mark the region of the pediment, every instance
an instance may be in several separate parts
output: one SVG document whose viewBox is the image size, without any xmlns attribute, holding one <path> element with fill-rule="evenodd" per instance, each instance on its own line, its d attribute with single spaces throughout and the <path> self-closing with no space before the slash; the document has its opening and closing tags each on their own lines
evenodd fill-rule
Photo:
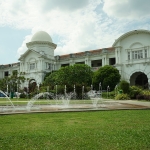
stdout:
<svg viewBox="0 0 150 150">
<path fill-rule="evenodd" d="M 138 42 L 136 42 L 130 45 L 131 50 L 132 49 L 136 48 L 143 47 L 142 43 Z"/>
<path fill-rule="evenodd" d="M 34 50 L 30 49 L 28 49 L 25 53 L 21 55 L 21 57 L 17 60 L 21 60 L 19 61 L 24 60 L 28 57 L 31 56 L 38 57 L 42 57 L 43 55 Z"/>
</svg>

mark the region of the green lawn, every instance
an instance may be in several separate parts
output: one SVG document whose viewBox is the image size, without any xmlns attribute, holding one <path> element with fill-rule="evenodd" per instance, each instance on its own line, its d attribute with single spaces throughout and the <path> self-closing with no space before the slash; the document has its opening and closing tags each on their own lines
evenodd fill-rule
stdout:
<svg viewBox="0 0 150 150">
<path fill-rule="evenodd" d="M 59 100 L 55 101 L 57 100 L 42 99 L 37 99 L 37 101 L 33 104 L 42 104 L 40 105 L 45 104 L 54 104 L 54 106 L 57 102 L 57 104 L 61 104 L 63 103 L 62 100 Z M 11 99 L 11 100 L 14 105 L 27 105 L 27 103 L 32 99 L 20 99 L 15 98 Z M 70 102 L 68 103 L 73 104 L 92 104 L 92 101 L 90 100 L 70 100 Z M 0 101 L 0 105 L 11 105 L 11 104 L 7 99 L 3 98 L 1 98 Z M 100 99 L 98 102 L 99 103 L 101 103 Z"/>
<path fill-rule="evenodd" d="M 128 150 L 150 150 L 150 110 L 120 110 L 118 111 L 106 111 L 84 112 L 48 113 L 25 114 L 9 115 L 0 115 L 0 150 L 57 150 Z"/>
</svg>

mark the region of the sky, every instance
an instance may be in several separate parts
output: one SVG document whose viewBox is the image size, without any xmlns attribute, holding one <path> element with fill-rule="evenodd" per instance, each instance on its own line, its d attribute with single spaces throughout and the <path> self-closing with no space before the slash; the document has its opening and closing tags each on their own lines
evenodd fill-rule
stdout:
<svg viewBox="0 0 150 150">
<path fill-rule="evenodd" d="M 21 54 L 22 54 L 27 50 L 26 43 L 30 42 L 33 35 L 38 31 L 45 31 L 52 37 L 53 43 L 57 44 L 54 54 L 56 55 L 60 55 L 73 53 L 97 49 L 111 47 L 117 38 L 129 31 L 141 29 L 150 30 L 150 0 L 84 0 L 0 0 L 0 65 L 3 64 L 16 63 Z"/>
</svg>

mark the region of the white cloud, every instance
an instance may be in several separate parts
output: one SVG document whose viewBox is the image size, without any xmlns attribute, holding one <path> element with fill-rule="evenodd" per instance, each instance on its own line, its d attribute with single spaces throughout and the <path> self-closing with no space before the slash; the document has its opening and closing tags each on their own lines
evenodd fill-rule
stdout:
<svg viewBox="0 0 150 150">
<path fill-rule="evenodd" d="M 87 4 L 88 6 L 89 0 L 81 0 L 83 1 L 79 0 L 45 0 L 43 4 L 44 7 L 43 8 L 44 11 L 48 11 L 52 9 L 57 9 L 57 8 L 61 10 L 72 11 L 80 9 L 86 6 Z"/>
<path fill-rule="evenodd" d="M 30 42 L 32 35 L 27 35 L 24 40 L 20 48 L 18 48 L 17 52 L 17 56 L 19 59 L 20 55 L 21 55 L 27 50 L 26 43 Z"/>
<path fill-rule="evenodd" d="M 55 55 L 58 55 L 71 53 L 93 49 L 96 49 L 106 47 L 110 47 L 116 39 L 128 29 L 129 22 L 117 20 L 116 18 L 114 21 L 114 17 L 119 18 L 125 18 L 125 20 L 129 18 L 136 18 L 136 16 L 142 17 L 142 15 L 146 16 L 146 14 L 149 14 L 149 9 L 143 9 L 150 3 L 146 0 L 144 2 L 146 4 L 140 4 L 141 0 L 131 0 L 133 1 L 125 0 L 120 1 L 116 0 L 104 0 L 103 9 L 109 16 L 102 12 L 102 4 L 101 0 L 38 0 L 12 0 L 14 1 L 6 0 L 0 0 L 0 26 L 4 25 L 8 25 L 20 29 L 31 29 L 31 34 L 26 36 L 20 47 L 17 52 L 18 56 L 23 53 L 27 50 L 26 43 L 29 42 L 34 33 L 40 30 L 44 30 L 50 34 L 54 42 L 58 45 L 55 51 Z M 149 27 L 147 22 L 147 29 Z M 113 18 L 109 18 L 110 15 Z M 140 26 L 144 27 L 143 25 Z"/>
<path fill-rule="evenodd" d="M 57 9 L 57 3 L 55 3 L 60 1 L 55 2 L 49 11 L 43 11 L 44 8 L 38 6 L 43 6 L 46 2 L 50 5 L 50 1 L 45 0 L 43 4 L 41 2 L 37 1 L 36 6 L 38 7 L 33 7 L 31 12 L 31 10 L 30 10 L 33 3 L 33 1 L 32 1 L 29 6 L 29 1 L 27 0 L 23 7 L 21 3 L 20 4 L 14 3 L 18 1 L 16 0 L 10 4 L 7 3 L 7 7 L 9 7 L 11 11 L 8 11 L 6 14 L 11 17 L 12 22 L 16 28 L 29 28 L 33 29 L 31 35 L 26 36 L 21 46 L 18 50 L 18 55 L 22 54 L 23 53 L 27 50 L 26 45 L 27 42 L 29 42 L 34 33 L 40 30 L 43 30 L 49 33 L 52 37 L 56 35 L 60 37 L 60 41 L 57 41 L 58 46 L 55 52 L 56 56 L 58 54 L 71 53 L 79 51 L 88 50 L 88 49 L 94 47 L 91 45 L 95 45 L 94 41 L 95 35 L 95 29 L 98 22 L 97 16 L 94 10 L 98 4 L 102 2 L 98 1 L 93 0 L 93 3 L 88 3 L 88 1 L 82 1 L 81 3 L 77 3 L 74 9 L 74 11 L 72 11 L 71 7 L 75 6 L 76 1 L 74 1 L 67 3 L 67 6 Z M 68 9 L 67 11 L 63 11 L 67 7 L 68 5 Z M 26 10 L 20 13 L 21 10 L 22 9 L 26 9 Z M 4 21 L 7 23 L 11 25 L 11 22 Z M 20 7 L 21 9 L 16 9 L 16 7 Z M 84 9 L 80 9 L 83 8 L 84 6 Z"/>
<path fill-rule="evenodd" d="M 150 1 L 148 0 L 119 0 L 121 1 L 117 0 L 104 0 L 104 4 L 103 9 L 106 13 L 109 16 L 118 18 L 122 19 L 126 19 L 137 20 L 146 18 L 150 16 L 150 11 L 149 7 L 150 5 Z"/>
</svg>

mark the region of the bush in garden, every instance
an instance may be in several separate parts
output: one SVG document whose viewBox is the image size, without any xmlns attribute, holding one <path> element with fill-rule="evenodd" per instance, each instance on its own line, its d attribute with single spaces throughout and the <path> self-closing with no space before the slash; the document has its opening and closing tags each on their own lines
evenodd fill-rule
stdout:
<svg viewBox="0 0 150 150">
<path fill-rule="evenodd" d="M 130 90 L 129 95 L 131 99 L 136 99 L 137 95 L 140 95 L 142 92 L 142 88 L 137 86 L 130 86 L 129 92 Z"/>
<path fill-rule="evenodd" d="M 127 94 L 121 93 L 123 94 L 119 94 L 114 98 L 117 100 L 129 100 L 130 98 L 128 94 Z"/>
<path fill-rule="evenodd" d="M 123 79 L 120 83 L 119 87 L 121 87 L 119 88 L 123 90 L 123 93 L 129 93 L 129 87 L 130 87 L 128 82 L 124 80 Z"/>
<path fill-rule="evenodd" d="M 150 91 L 148 90 L 144 90 L 141 92 L 143 96 L 143 99 L 148 100 L 150 100 Z"/>
<path fill-rule="evenodd" d="M 26 98 L 26 94 L 22 93 L 20 94 L 20 98 Z"/>
<path fill-rule="evenodd" d="M 115 95 L 115 91 L 110 91 L 112 92 L 102 92 L 102 98 L 114 99 Z"/>
<path fill-rule="evenodd" d="M 144 100 L 145 98 L 143 94 L 138 94 L 136 97 L 137 100 Z"/>
<path fill-rule="evenodd" d="M 94 72 L 93 79 L 93 84 L 96 90 L 100 89 L 99 88 L 99 84 L 101 81 L 102 88 L 106 90 L 107 90 L 107 86 L 109 85 L 111 91 L 113 90 L 120 80 L 121 76 L 119 73 L 119 70 L 118 70 L 112 66 L 106 65 L 102 67 L 101 67 L 96 71 Z"/>
<path fill-rule="evenodd" d="M 57 85 L 57 89 L 56 89 L 56 85 L 54 88 L 54 93 L 56 93 L 56 90 L 57 90 L 57 94 L 64 94 L 65 86 L 66 85 Z M 65 88 L 67 88 L 66 91 L 68 90 L 68 87 Z"/>
</svg>

